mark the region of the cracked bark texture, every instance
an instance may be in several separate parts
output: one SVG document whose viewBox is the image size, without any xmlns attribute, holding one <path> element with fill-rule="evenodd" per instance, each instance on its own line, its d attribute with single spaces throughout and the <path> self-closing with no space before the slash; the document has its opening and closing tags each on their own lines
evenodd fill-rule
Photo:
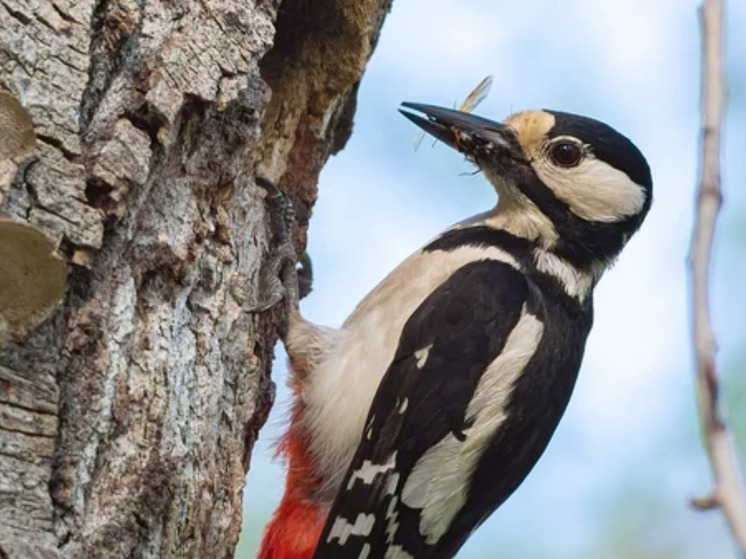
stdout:
<svg viewBox="0 0 746 559">
<path fill-rule="evenodd" d="M 277 238 L 264 192 L 254 184 L 258 174 L 275 181 L 293 202 L 297 213 L 292 235 L 298 254 L 303 251 L 320 168 L 346 141 L 351 130 L 357 88 L 391 0 L 19 0 L 0 0 L 0 87 L 17 97 L 33 118 L 37 139 L 35 153 L 0 183 L 0 215 L 37 225 L 53 240 L 69 269 L 67 297 L 50 318 L 26 337 L 0 348 L 0 559 L 131 557 L 168 558 L 232 558 L 241 525 L 242 490 L 253 444 L 273 402 L 273 386 L 269 376 L 273 349 L 285 310 L 281 303 L 263 312 L 260 307 L 277 296 Z"/>
</svg>

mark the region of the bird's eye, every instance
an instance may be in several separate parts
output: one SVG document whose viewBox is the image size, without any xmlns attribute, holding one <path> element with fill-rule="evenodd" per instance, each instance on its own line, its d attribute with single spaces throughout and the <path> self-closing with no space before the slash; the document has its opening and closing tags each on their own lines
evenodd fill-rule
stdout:
<svg viewBox="0 0 746 559">
<path fill-rule="evenodd" d="M 564 167 L 571 167 L 575 166 L 580 162 L 582 155 L 582 151 L 579 145 L 573 142 L 565 141 L 567 142 L 559 142 L 553 145 L 550 149 L 550 155 L 553 161 L 558 165 Z"/>
</svg>

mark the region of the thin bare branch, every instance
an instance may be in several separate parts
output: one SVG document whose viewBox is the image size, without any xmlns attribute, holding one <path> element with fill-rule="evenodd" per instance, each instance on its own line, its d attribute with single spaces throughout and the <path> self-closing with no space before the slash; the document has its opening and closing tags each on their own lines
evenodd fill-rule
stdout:
<svg viewBox="0 0 746 559">
<path fill-rule="evenodd" d="M 716 219 L 722 203 L 720 180 L 720 157 L 721 127 L 725 106 L 725 81 L 723 65 L 723 0 L 704 0 L 700 12 L 703 47 L 702 78 L 702 109 L 703 113 L 702 148 L 696 222 L 691 246 L 690 259 L 693 287 L 693 332 L 697 373 L 697 394 L 704 442 L 713 471 L 714 489 L 708 497 L 691 500 L 696 509 L 707 510 L 718 507 L 723 511 L 731 531 L 742 551 L 746 555 L 746 503 L 733 445 L 728 429 L 720 413 L 718 379 L 715 364 L 716 345 L 711 327 L 708 296 L 710 260 Z"/>
</svg>

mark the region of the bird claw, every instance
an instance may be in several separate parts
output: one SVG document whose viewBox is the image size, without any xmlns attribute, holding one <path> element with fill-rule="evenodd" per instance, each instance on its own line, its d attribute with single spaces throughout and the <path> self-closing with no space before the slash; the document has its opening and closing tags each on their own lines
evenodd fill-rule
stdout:
<svg viewBox="0 0 746 559">
<path fill-rule="evenodd" d="M 293 241 L 292 231 L 295 221 L 295 212 L 289 198 L 273 183 L 266 178 L 256 177 L 256 184 L 267 192 L 266 200 L 271 220 L 270 224 L 274 248 L 268 259 L 268 269 L 264 277 L 269 284 L 263 291 L 272 294 L 269 300 L 254 306 L 253 311 L 259 313 L 270 310 L 284 301 L 287 307 L 287 313 L 298 308 L 298 302 L 311 291 L 312 269 L 310 257 L 305 252 L 299 261 Z M 285 330 L 287 325 L 282 325 L 280 329 Z"/>
<path fill-rule="evenodd" d="M 312 262 L 308 252 L 304 252 L 299 261 L 297 271 L 299 294 L 298 292 L 299 299 L 303 299 L 310 294 L 312 290 L 313 274 Z"/>
</svg>

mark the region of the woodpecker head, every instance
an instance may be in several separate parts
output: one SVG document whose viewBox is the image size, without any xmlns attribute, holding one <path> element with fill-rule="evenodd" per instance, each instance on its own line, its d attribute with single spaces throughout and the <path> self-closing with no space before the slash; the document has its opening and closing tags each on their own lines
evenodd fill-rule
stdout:
<svg viewBox="0 0 746 559">
<path fill-rule="evenodd" d="M 530 236 L 579 267 L 590 268 L 606 265 L 616 257 L 632 234 L 639 228 L 652 203 L 652 181 L 649 166 L 639 149 L 627 138 L 604 123 L 585 117 L 549 110 L 528 111 L 514 114 L 500 124 L 468 113 L 428 105 L 403 103 L 404 107 L 423 113 L 427 119 L 406 111 L 400 112 L 439 140 L 463 153 L 480 168 L 498 191 L 500 205 L 507 206 L 516 220 L 531 215 Z"/>
</svg>

